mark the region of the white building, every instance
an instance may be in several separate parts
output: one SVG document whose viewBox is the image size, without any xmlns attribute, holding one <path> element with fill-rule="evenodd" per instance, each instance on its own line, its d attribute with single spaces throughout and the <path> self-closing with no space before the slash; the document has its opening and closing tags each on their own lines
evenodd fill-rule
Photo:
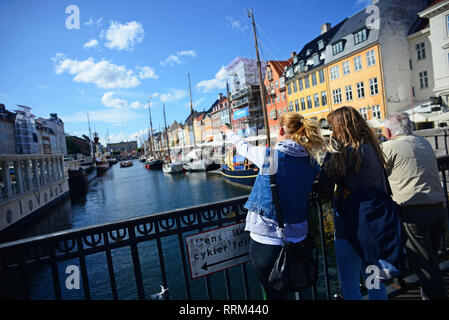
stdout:
<svg viewBox="0 0 449 320">
<path fill-rule="evenodd" d="M 436 96 L 441 97 L 444 104 L 449 105 L 449 0 L 436 0 L 427 8 L 419 13 L 419 17 L 429 19 L 430 36 L 430 40 L 433 64 L 434 75 L 433 76 L 435 85 L 433 91 Z"/>
</svg>

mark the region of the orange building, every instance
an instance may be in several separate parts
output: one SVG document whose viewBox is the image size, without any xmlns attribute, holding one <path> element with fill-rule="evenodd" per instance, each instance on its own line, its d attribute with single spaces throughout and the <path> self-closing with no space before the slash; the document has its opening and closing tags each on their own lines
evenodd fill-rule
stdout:
<svg viewBox="0 0 449 320">
<path fill-rule="evenodd" d="M 291 61 L 274 61 L 270 60 L 268 63 L 264 80 L 264 84 L 266 89 L 266 93 L 265 97 L 267 112 L 268 120 L 268 124 L 270 128 L 270 132 L 275 133 L 278 128 L 278 123 L 280 116 L 283 112 L 287 112 L 287 102 L 286 93 L 285 78 L 283 77 L 284 67 L 288 65 Z"/>
</svg>

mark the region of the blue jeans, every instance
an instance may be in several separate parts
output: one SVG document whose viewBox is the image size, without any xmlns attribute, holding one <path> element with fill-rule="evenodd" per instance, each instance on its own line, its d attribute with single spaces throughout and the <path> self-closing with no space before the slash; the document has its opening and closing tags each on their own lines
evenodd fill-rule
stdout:
<svg viewBox="0 0 449 320">
<path fill-rule="evenodd" d="M 365 273 L 365 266 L 363 266 L 362 260 L 347 239 L 335 238 L 335 249 L 340 285 L 342 289 L 343 298 L 346 300 L 362 300 L 362 295 L 360 289 L 360 275 L 362 274 L 364 279 L 370 275 Z M 368 295 L 370 300 L 387 300 L 387 294 L 385 284 L 380 281 L 379 289 L 368 289 Z"/>
</svg>

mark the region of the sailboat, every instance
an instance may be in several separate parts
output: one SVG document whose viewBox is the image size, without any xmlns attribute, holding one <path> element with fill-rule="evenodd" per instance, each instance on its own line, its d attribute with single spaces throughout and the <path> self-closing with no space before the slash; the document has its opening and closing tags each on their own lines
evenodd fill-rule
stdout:
<svg viewBox="0 0 449 320">
<path fill-rule="evenodd" d="M 195 132 L 193 132 L 193 139 L 194 149 L 187 154 L 183 160 L 184 164 L 183 166 L 186 171 L 209 171 L 214 170 L 219 168 L 219 165 L 217 164 L 206 155 L 205 158 L 201 148 L 197 148 L 196 141 Z M 195 113 L 193 107 L 192 97 L 191 90 L 190 73 L 188 73 L 189 89 L 190 98 L 191 120 L 193 124 Z"/>
<path fill-rule="evenodd" d="M 165 109 L 165 103 L 163 106 L 163 110 L 165 129 L 165 135 L 167 147 L 168 157 L 168 162 L 164 163 L 162 169 L 164 173 L 174 174 L 176 173 L 180 173 L 184 171 L 182 162 L 172 162 L 171 157 L 169 142 L 168 136 L 168 132 L 166 120 Z"/>
<path fill-rule="evenodd" d="M 153 133 L 152 120 L 151 116 L 150 103 L 148 99 L 148 105 L 150 124 L 150 132 L 149 136 L 150 152 L 150 157 L 146 158 L 145 164 L 145 168 L 152 170 L 160 170 L 162 169 L 163 161 L 159 159 L 155 156 L 153 148 L 154 148 Z"/>
<path fill-rule="evenodd" d="M 245 186 L 252 187 L 257 177 L 259 170 L 254 164 L 249 163 L 249 161 L 243 157 L 238 155 L 234 156 L 233 153 L 233 149 L 226 154 L 225 160 L 220 169 L 220 172 L 225 179 L 232 182 Z M 261 62 L 259 54 L 257 37 L 254 17 L 252 9 L 248 11 L 248 15 L 252 20 L 257 60 L 257 64 L 259 79 L 259 84 L 265 128 L 266 129 L 267 139 L 266 145 L 270 147 L 270 132 L 268 124 L 268 120 L 266 110 L 264 87 L 262 80 Z M 231 110 L 231 105 L 229 108 L 229 116 L 231 129 L 232 129 Z M 227 91 L 228 99 L 230 99 L 230 94 L 228 84 L 227 85 Z"/>
<path fill-rule="evenodd" d="M 95 160 L 97 172 L 97 175 L 101 175 L 102 174 L 110 168 L 109 161 L 108 161 L 102 152 L 97 152 L 95 155 Z M 97 147 L 99 144 L 99 140 L 98 133 L 96 132 L 94 132 L 94 141 Z"/>
</svg>

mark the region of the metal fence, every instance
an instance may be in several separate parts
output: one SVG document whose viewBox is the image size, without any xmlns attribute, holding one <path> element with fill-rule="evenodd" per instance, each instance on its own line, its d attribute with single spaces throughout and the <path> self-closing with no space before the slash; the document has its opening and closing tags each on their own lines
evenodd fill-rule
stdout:
<svg viewBox="0 0 449 320">
<path fill-rule="evenodd" d="M 125 280 L 126 291 L 133 291 L 128 298 L 148 299 L 152 298 L 151 292 L 160 285 L 171 290 L 162 293 L 163 299 L 215 299 L 219 297 L 226 299 L 260 299 L 260 287 L 249 263 L 226 269 L 214 275 L 208 275 L 195 280 L 190 277 L 188 261 L 186 250 L 185 236 L 242 221 L 246 218 L 246 212 L 243 208 L 247 196 L 224 201 L 116 222 L 60 232 L 7 243 L 0 245 L 0 297 L 4 299 L 24 299 L 35 298 L 36 292 L 43 289 L 34 285 L 37 277 L 41 279 L 39 283 L 45 283 L 49 293 L 43 298 L 56 299 L 67 299 L 64 286 L 64 265 L 70 262 L 79 266 L 81 282 L 80 294 L 77 299 L 95 299 L 99 297 L 92 294 L 100 286 L 102 291 L 109 291 L 106 298 L 121 299 L 124 281 L 122 275 L 125 271 L 133 275 Z M 316 192 L 312 192 L 310 201 L 311 211 L 311 227 L 316 243 L 320 274 L 317 284 L 306 292 L 296 296 L 300 298 L 323 299 L 332 299 L 333 295 L 339 291 L 333 252 L 332 230 L 329 201 L 320 198 Z M 449 156 L 438 159 L 447 203 L 447 172 L 449 168 Z M 100 281 L 91 276 L 93 270 L 102 267 L 104 271 L 97 272 L 105 277 Z M 443 236 L 442 256 L 448 257 L 447 240 Z M 125 248 L 129 254 L 127 258 L 118 259 L 116 253 Z M 89 258 L 99 254 L 103 255 L 105 263 Z M 217 276 L 221 276 L 222 285 L 217 285 Z M 154 259 L 142 258 L 151 254 Z M 153 245 L 152 249 L 147 247 L 149 243 Z M 48 272 L 47 277 L 40 275 Z M 171 288 L 177 287 L 176 291 Z"/>
</svg>

